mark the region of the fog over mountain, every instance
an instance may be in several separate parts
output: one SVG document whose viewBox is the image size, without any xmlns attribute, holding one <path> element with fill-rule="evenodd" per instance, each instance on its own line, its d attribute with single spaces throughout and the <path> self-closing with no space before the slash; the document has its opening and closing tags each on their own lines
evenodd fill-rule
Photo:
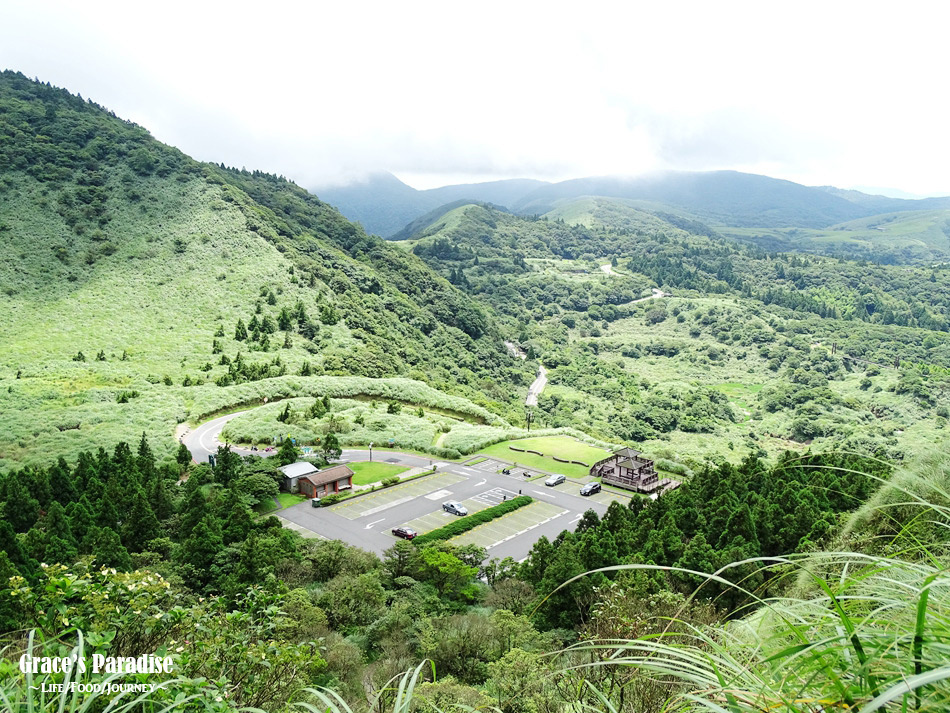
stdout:
<svg viewBox="0 0 950 713">
<path fill-rule="evenodd" d="M 313 187 L 314 192 L 324 200 L 338 207 L 349 219 L 360 222 L 369 232 L 391 237 L 412 221 L 441 206 L 461 200 L 492 203 L 522 214 L 544 214 L 554 209 L 558 202 L 585 196 L 597 196 L 645 201 L 728 225 L 750 227 L 789 227 L 822 228 L 843 222 L 881 213 L 950 208 L 950 198 L 931 198 L 911 200 L 874 195 L 827 186 L 811 187 L 766 176 L 729 171 L 710 172 L 661 172 L 639 177 L 606 176 L 582 178 L 552 183 L 526 179 L 455 185 L 418 191 L 389 173 L 372 174 L 364 180 L 337 187 Z"/>
</svg>

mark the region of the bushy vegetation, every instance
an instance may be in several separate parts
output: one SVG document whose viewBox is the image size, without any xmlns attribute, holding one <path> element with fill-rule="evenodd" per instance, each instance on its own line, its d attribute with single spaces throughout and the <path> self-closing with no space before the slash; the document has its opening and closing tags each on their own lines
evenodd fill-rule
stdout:
<svg viewBox="0 0 950 713">
<path fill-rule="evenodd" d="M 613 504 L 602 520 L 589 510 L 575 532 L 539 542 L 526 562 L 489 560 L 482 548 L 424 541 L 398 541 L 380 558 L 336 541 L 304 541 L 269 518 L 256 520 L 240 495 L 267 464 L 219 453 L 218 467 L 188 465 L 188 480 L 177 486 L 182 465 L 153 462 L 144 440 L 136 453 L 125 447 L 46 470 L 8 473 L 1 484 L 4 534 L 0 568 L 11 585 L 0 593 L 0 618 L 8 640 L 2 694 L 22 702 L 27 682 L 12 663 L 30 643 L 22 632 L 33 628 L 35 654 L 77 645 L 80 630 L 86 646 L 108 655 L 166 652 L 176 660 L 176 674 L 145 705 L 167 705 L 178 695 L 193 696 L 213 711 L 251 705 L 277 711 L 305 701 L 332 710 L 360 709 L 369 695 L 377 709 L 389 711 L 400 694 L 417 706 L 466 701 L 514 713 L 535 709 L 558 711 L 578 701 L 630 713 L 686 700 L 699 709 L 734 699 L 729 710 L 799 709 L 802 700 L 842 701 L 853 707 L 879 696 L 913 696 L 918 681 L 921 704 L 941 701 L 945 639 L 939 626 L 947 600 L 942 571 L 929 556 L 919 564 L 863 555 L 816 555 L 788 559 L 774 553 L 816 549 L 833 531 L 837 514 L 854 508 L 888 472 L 881 463 L 847 456 L 788 457 L 772 469 L 755 462 L 709 470 L 653 503 Z M 135 505 L 109 512 L 110 492 L 121 482 L 134 487 L 169 485 L 171 509 L 161 516 Z M 432 662 L 405 680 L 398 695 L 399 673 L 425 659 Z M 142 542 L 149 522 L 158 523 L 158 536 Z M 894 534 L 877 534 L 876 547 L 897 541 Z M 96 701 L 95 694 L 75 692 L 76 703 Z M 79 512 L 102 490 L 89 518 Z M 881 615 L 868 616 L 867 603 L 876 603 Z M 939 505 L 929 521 L 947 518 Z M 62 673 L 33 680 L 62 681 Z M 91 524 L 73 546 L 84 520 Z M 722 617 L 746 617 L 723 626 Z"/>
<path fill-rule="evenodd" d="M 284 179 L 196 162 L 91 102 L 6 71 L 0 77 L 0 224 L 8 256 L 0 267 L 0 308 L 18 318 L 0 323 L 0 387 L 9 406 L 2 415 L 0 463 L 48 462 L 48 453 L 77 453 L 127 437 L 118 426 L 146 431 L 163 453 L 174 443 L 160 439 L 182 421 L 282 392 L 294 375 L 364 378 L 399 377 L 407 382 L 362 391 L 389 400 L 428 386 L 428 392 L 410 402 L 458 408 L 484 421 L 503 423 L 505 414 L 518 406 L 521 386 L 529 376 L 507 354 L 493 316 L 413 256 L 363 232 L 326 205 Z"/>
<path fill-rule="evenodd" d="M 417 237 L 412 249 L 453 282 L 493 307 L 529 356 L 548 367 L 549 385 L 540 401 L 535 426 L 576 426 L 606 441 L 634 441 L 647 452 L 670 451 L 671 458 L 694 469 L 711 460 L 727 459 L 737 463 L 747 453 L 776 455 L 790 447 L 844 447 L 901 458 L 906 449 L 937 440 L 944 425 L 935 409 L 948 406 L 950 353 L 945 298 L 934 293 L 949 279 L 944 268 L 872 265 L 835 258 L 776 253 L 728 241 L 701 225 L 622 206 L 544 220 L 521 218 L 482 206 L 463 206 L 450 212 Z M 657 300 L 639 298 L 653 285 L 675 295 Z M 610 276 L 599 268 L 609 264 Z"/>
<path fill-rule="evenodd" d="M 418 536 L 413 541 L 418 545 L 441 540 L 447 540 L 523 507 L 533 502 L 533 498 L 522 495 L 455 520 L 449 524 Z"/>
</svg>

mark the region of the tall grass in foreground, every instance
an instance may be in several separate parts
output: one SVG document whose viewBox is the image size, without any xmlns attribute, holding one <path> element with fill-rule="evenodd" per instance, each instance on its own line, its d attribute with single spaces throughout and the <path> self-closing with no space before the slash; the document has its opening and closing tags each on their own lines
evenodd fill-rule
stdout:
<svg viewBox="0 0 950 713">
<path fill-rule="evenodd" d="M 757 558 L 729 564 L 712 574 L 702 574 L 706 581 L 742 590 L 751 604 L 727 623 L 710 627 L 691 626 L 673 617 L 659 635 L 633 640 L 583 642 L 564 652 L 576 658 L 581 653 L 597 663 L 579 663 L 574 669 L 605 665 L 629 670 L 672 685 L 664 710 L 715 711 L 719 713 L 851 711 L 950 711 L 950 575 L 944 555 L 950 536 L 950 458 L 939 453 L 925 456 L 883 483 L 879 492 L 854 520 L 862 520 L 865 529 L 859 541 L 864 552 L 832 551 L 778 558 Z M 751 564 L 771 583 L 772 590 L 794 592 L 787 597 L 761 597 L 728 575 Z M 600 570 L 669 569 L 647 565 L 626 565 Z M 853 538 L 854 521 L 843 534 Z M 690 598 L 702 597 L 702 584 Z M 604 710 L 614 710 L 604 696 Z"/>
<path fill-rule="evenodd" d="M 576 663 L 575 669 L 596 666 L 620 667 L 670 684 L 671 695 L 663 710 L 713 711 L 734 713 L 851 710 L 950 711 L 950 575 L 939 563 L 921 563 L 849 553 L 824 553 L 800 558 L 783 558 L 762 563 L 762 569 L 783 576 L 804 572 L 810 577 L 815 592 L 807 597 L 759 599 L 749 592 L 758 608 L 747 617 L 709 628 L 692 627 L 672 618 L 662 634 L 635 640 L 595 641 L 581 643 L 563 652 L 569 655 L 587 654 L 595 663 Z M 707 578 L 731 587 L 722 574 L 747 562 L 732 564 Z M 631 565 L 607 569 L 659 569 L 651 566 Z M 612 710 L 606 698 L 604 710 Z"/>
</svg>

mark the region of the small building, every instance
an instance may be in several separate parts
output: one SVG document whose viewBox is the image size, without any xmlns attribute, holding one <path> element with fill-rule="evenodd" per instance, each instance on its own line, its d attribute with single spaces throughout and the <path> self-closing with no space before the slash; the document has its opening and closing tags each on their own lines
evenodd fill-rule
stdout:
<svg viewBox="0 0 950 713">
<path fill-rule="evenodd" d="M 284 476 L 282 486 L 283 489 L 291 493 L 296 493 L 299 491 L 298 482 L 300 478 L 316 473 L 319 469 L 312 463 L 304 461 L 299 461 L 294 463 L 279 467 Z"/>
<path fill-rule="evenodd" d="M 351 489 L 354 472 L 347 465 L 339 465 L 328 469 L 300 477 L 298 481 L 299 493 L 309 498 L 317 498 Z"/>
<path fill-rule="evenodd" d="M 643 457 L 640 451 L 630 448 L 623 448 L 607 458 L 597 462 L 591 467 L 590 476 L 600 477 L 603 483 L 647 495 L 656 495 L 678 487 L 680 482 L 665 478 L 661 480 L 656 472 L 653 461 Z"/>
</svg>

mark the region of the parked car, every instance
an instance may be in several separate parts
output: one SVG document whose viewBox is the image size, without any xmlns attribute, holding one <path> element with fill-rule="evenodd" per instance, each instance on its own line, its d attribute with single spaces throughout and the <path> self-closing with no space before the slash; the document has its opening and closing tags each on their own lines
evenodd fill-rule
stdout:
<svg viewBox="0 0 950 713">
<path fill-rule="evenodd" d="M 558 474 L 549 476 L 543 483 L 547 486 L 555 486 L 565 482 L 567 478 L 563 475 Z"/>
<path fill-rule="evenodd" d="M 393 529 L 392 533 L 394 536 L 410 540 L 417 536 L 417 532 L 405 526 L 401 526 Z"/>
<path fill-rule="evenodd" d="M 442 506 L 443 510 L 451 514 L 463 516 L 468 514 L 467 508 L 465 508 L 460 502 L 455 501 L 444 502 Z"/>
<path fill-rule="evenodd" d="M 581 487 L 580 491 L 580 495 L 584 496 L 588 496 L 601 491 L 602 487 L 600 482 L 590 482 Z"/>
</svg>

